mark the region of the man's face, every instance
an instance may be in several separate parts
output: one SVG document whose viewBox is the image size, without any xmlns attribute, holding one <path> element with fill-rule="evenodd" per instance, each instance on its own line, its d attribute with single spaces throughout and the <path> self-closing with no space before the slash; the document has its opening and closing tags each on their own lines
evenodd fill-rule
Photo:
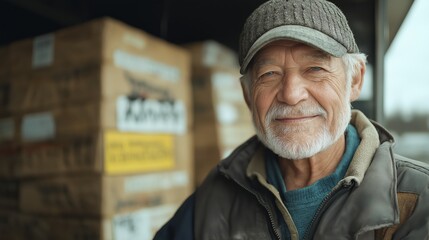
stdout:
<svg viewBox="0 0 429 240">
<path fill-rule="evenodd" d="M 350 86 L 347 86 L 345 67 L 341 59 L 330 56 L 312 47 L 292 41 L 282 40 L 270 44 L 260 50 L 253 60 L 250 70 L 251 75 L 250 94 L 247 98 L 258 136 L 269 148 L 282 157 L 289 159 L 300 159 L 310 157 L 332 145 L 344 132 L 350 118 Z"/>
</svg>

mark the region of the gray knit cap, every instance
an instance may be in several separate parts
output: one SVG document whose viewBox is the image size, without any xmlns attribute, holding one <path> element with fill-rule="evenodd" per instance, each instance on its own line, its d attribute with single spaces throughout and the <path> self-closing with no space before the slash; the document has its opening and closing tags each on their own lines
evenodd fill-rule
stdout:
<svg viewBox="0 0 429 240">
<path fill-rule="evenodd" d="M 352 32 L 349 26 L 346 18 L 339 8 L 332 3 L 325 0 L 270 0 L 260 6 L 247 18 L 240 36 L 239 45 L 239 62 L 241 67 L 240 72 L 244 74 L 251 60 L 260 49 L 269 43 L 281 39 L 288 39 L 308 44 L 336 57 L 340 57 L 347 53 L 358 53 L 359 51 Z"/>
</svg>

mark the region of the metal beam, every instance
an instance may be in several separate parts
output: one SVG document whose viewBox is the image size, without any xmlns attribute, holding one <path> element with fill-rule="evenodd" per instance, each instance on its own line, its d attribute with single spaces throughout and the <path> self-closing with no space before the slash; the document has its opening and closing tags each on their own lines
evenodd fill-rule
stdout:
<svg viewBox="0 0 429 240">
<path fill-rule="evenodd" d="M 376 5 L 376 52 L 375 75 L 374 87 L 375 105 L 375 120 L 379 122 L 383 123 L 384 119 L 384 57 L 387 49 L 388 43 L 388 39 L 389 29 L 388 25 L 387 0 L 377 0 Z"/>
<path fill-rule="evenodd" d="M 414 0 L 388 0 L 386 4 L 387 9 L 388 25 L 389 30 L 388 37 L 388 41 L 386 51 L 394 39 L 402 23 L 407 15 L 410 8 L 414 2 Z"/>
</svg>

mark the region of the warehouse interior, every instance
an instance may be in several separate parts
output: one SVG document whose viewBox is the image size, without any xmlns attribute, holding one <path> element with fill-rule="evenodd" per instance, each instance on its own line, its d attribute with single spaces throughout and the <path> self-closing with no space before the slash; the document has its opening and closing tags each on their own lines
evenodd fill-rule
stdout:
<svg viewBox="0 0 429 240">
<path fill-rule="evenodd" d="M 181 49 L 187 49 L 201 58 L 196 60 L 192 59 L 189 67 L 191 83 L 188 89 L 180 84 L 156 85 L 138 83 L 142 75 L 126 72 L 124 79 L 134 87 L 131 94 L 107 104 L 100 114 L 87 117 L 101 118 L 117 114 L 112 106 L 129 106 L 145 101 L 147 96 L 162 96 L 164 106 L 172 106 L 176 110 L 192 108 L 195 112 L 178 117 L 188 131 L 167 125 L 153 127 L 174 132 L 174 136 L 157 135 L 152 132 L 146 136 L 131 135 L 123 136 L 118 131 L 105 133 L 98 124 L 96 133 L 70 141 L 65 138 L 57 141 L 54 133 L 48 134 L 22 128 L 18 132 L 27 130 L 34 134 L 42 134 L 42 142 L 21 143 L 22 139 L 4 142 L 4 137 L 0 135 L 0 236 L 6 236 L 6 240 L 41 239 L 118 240 L 151 239 L 158 228 L 171 217 L 179 205 L 201 182 L 218 160 L 228 155 L 240 143 L 236 142 L 223 146 L 218 142 L 224 137 L 231 140 L 232 134 L 250 137 L 253 133 L 253 127 L 242 98 L 236 99 L 237 92 L 228 91 L 239 89 L 236 55 L 240 30 L 247 16 L 265 0 L 219 0 L 215 1 L 187 0 L 89 0 L 0 0 L 0 49 L 17 49 L 0 63 L 13 62 L 17 66 L 0 66 L 0 108 L 9 104 L 9 91 L 19 95 L 26 86 L 25 78 L 32 78 L 42 83 L 50 78 L 64 80 L 69 77 L 81 78 L 85 74 L 102 78 L 95 71 L 102 67 L 88 60 L 89 67 L 69 70 L 70 66 L 61 66 L 51 72 L 43 70 L 21 72 L 32 48 L 31 42 L 37 37 L 74 27 L 105 17 L 119 20 L 120 26 L 113 22 L 112 28 L 131 28 L 161 40 L 160 46 L 167 45 L 162 54 L 170 52 L 173 57 L 161 57 L 167 63 L 158 65 L 149 62 L 160 69 L 177 61 L 177 68 L 182 69 L 187 58 Z M 369 78 L 372 83 L 366 97 L 355 102 L 353 106 L 372 118 L 383 122 L 383 58 L 412 5 L 414 0 L 331 0 L 343 10 L 355 35 L 360 50 L 368 55 L 368 64 L 372 67 Z M 153 167 L 144 165 L 139 171 L 133 171 L 134 165 L 126 169 L 116 163 L 109 170 L 104 163 L 77 167 L 68 161 L 90 156 L 98 159 L 119 153 L 118 142 L 126 138 L 140 144 L 151 142 L 153 148 L 165 153 Z M 12 135 L 8 127 L 19 125 L 11 122 L 27 114 L 45 113 L 51 109 L 38 107 L 15 114 L 14 109 L 0 109 L 0 134 Z M 208 67 L 201 63 L 204 47 L 214 45 L 219 53 L 217 66 Z M 180 155 L 180 159 L 192 159 L 196 156 L 212 156 L 215 160 L 208 162 L 181 162 L 167 153 L 166 149 Z M 222 98 L 228 99 L 241 106 L 234 110 L 229 105 L 215 106 L 206 113 L 207 103 L 222 102 Z M 217 129 L 222 123 L 230 123 L 239 119 L 248 128 L 233 128 Z M 64 160 L 64 164 L 57 169 L 48 167 L 57 156 Z M 110 86 L 106 94 L 116 94 L 126 86 Z M 174 77 L 176 73 L 173 68 L 167 73 L 153 73 L 158 77 Z M 27 90 L 36 97 L 40 85 L 32 83 L 35 89 Z M 219 118 L 216 111 L 231 113 L 230 117 Z M 78 102 L 74 107 L 93 109 L 93 105 L 82 105 Z M 119 74 L 108 65 L 107 71 L 118 78 Z M 105 123 L 111 128 L 115 121 L 107 117 Z M 199 121 L 218 122 L 211 125 L 198 125 Z M 83 130 L 77 127 L 70 130 L 64 130 L 67 134 Z M 175 97 L 183 97 L 185 103 L 176 104 Z M 8 79 L 17 79 L 16 91 Z M 39 121 L 47 121 L 46 115 L 37 115 Z M 103 149 L 107 143 L 111 143 L 112 152 Z M 81 93 L 93 101 L 89 93 Z M 39 164 L 48 168 L 37 170 Z M 71 76 L 61 76 L 63 70 Z M 30 96 L 25 104 L 32 104 Z M 208 86 L 206 81 L 212 82 L 214 86 Z M 127 131 L 135 129 L 122 126 Z M 69 107 L 68 102 L 60 107 Z M 196 114 L 199 109 L 205 114 Z M 157 54 L 156 49 L 149 54 Z M 212 99 L 201 100 L 208 96 Z M 154 92 L 147 93 L 147 88 Z M 189 152 L 182 150 L 189 147 Z M 153 145 L 158 142 L 161 147 Z M 66 168 L 73 165 L 72 170 Z M 63 103 L 61 99 L 54 100 Z"/>
<path fill-rule="evenodd" d="M 213 40 L 235 51 L 238 51 L 238 41 L 239 33 L 246 17 L 259 5 L 265 0 L 204 1 L 192 0 L 175 1 L 171 0 L 148 0 L 144 1 L 130 0 L 119 1 L 115 0 L 102 1 L 96 0 L 91 1 L 11 0 L 0 0 L 0 27 L 3 31 L 0 35 L 0 46 L 17 40 L 34 37 L 101 17 L 108 16 L 123 22 L 169 42 L 179 45 L 207 40 Z M 383 62 L 384 54 L 393 40 L 414 0 L 380 0 L 376 1 L 364 0 L 333 0 L 333 2 L 341 8 L 347 16 L 351 27 L 355 34 L 357 42 L 361 51 L 368 54 L 368 61 L 375 66 L 373 73 L 375 80 L 371 90 L 375 98 L 381 98 Z M 379 120 L 383 119 L 382 100 L 372 102 L 358 101 L 356 106 L 375 119 Z"/>
<path fill-rule="evenodd" d="M 144 1 L 130 0 L 106 0 L 79 1 L 63 0 L 58 1 L 46 0 L 0 0 L 0 7 L 1 26 L 0 45 L 21 39 L 36 36 L 93 19 L 105 16 L 110 16 L 173 43 L 180 44 L 210 39 L 215 40 L 233 49 L 237 49 L 237 41 L 239 33 L 247 15 L 263 2 L 263 0 L 206 1 L 190 0 L 175 1 L 171 0 L 148 0 Z M 414 0 L 387 0 L 383 1 L 353 0 L 342 1 L 336 0 L 334 2 L 346 13 L 357 36 L 370 34 L 363 29 L 375 30 L 376 10 L 377 4 L 384 5 L 388 23 L 388 42 L 391 42 Z"/>
</svg>

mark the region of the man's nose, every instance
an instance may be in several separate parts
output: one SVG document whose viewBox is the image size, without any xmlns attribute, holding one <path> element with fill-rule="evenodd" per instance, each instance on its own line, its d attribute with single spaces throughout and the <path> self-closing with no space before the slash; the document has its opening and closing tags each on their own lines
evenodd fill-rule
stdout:
<svg viewBox="0 0 429 240">
<path fill-rule="evenodd" d="M 304 100 L 308 98 L 308 92 L 303 78 L 297 73 L 292 73 L 288 74 L 285 74 L 280 85 L 280 88 L 277 94 L 277 100 L 286 104 L 291 105 L 295 105 Z"/>
</svg>

